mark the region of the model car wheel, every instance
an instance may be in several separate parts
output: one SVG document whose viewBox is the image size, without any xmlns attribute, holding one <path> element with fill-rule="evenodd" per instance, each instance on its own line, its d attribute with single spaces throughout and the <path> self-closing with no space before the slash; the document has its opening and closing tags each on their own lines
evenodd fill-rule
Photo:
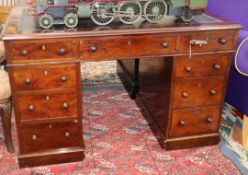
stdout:
<svg viewBox="0 0 248 175">
<path fill-rule="evenodd" d="M 120 3 L 118 11 L 119 13 L 119 17 L 120 21 L 124 23 L 125 24 L 132 24 L 136 22 L 141 16 L 142 12 L 142 7 L 140 3 L 139 2 L 131 1 L 126 1 L 128 2 L 124 2 Z"/>
<path fill-rule="evenodd" d="M 91 18 L 94 23 L 98 25 L 106 25 L 112 22 L 114 18 L 114 10 L 113 3 L 109 2 L 96 2 L 92 5 L 91 12 Z"/>
<path fill-rule="evenodd" d="M 53 23 L 53 17 L 51 15 L 47 14 L 44 14 L 40 16 L 39 19 L 39 26 L 44 29 L 47 29 L 52 27 Z"/>
<path fill-rule="evenodd" d="M 78 22 L 78 16 L 76 14 L 72 13 L 70 13 L 66 14 L 66 16 L 64 17 L 64 21 L 65 25 L 69 28 L 73 28 L 77 26 Z"/>
<path fill-rule="evenodd" d="M 146 20 L 152 23 L 156 23 L 164 17 L 167 13 L 168 7 L 167 8 L 167 3 L 163 0 L 150 0 L 152 1 L 147 1 L 144 6 L 144 16 Z"/>
</svg>

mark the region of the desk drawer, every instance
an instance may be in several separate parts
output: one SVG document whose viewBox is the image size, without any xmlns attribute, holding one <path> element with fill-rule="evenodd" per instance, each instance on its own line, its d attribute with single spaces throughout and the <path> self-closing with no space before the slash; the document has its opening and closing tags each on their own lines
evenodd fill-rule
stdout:
<svg viewBox="0 0 248 175">
<path fill-rule="evenodd" d="M 136 57 L 141 56 L 162 55 L 172 53 L 174 53 L 176 48 L 176 36 L 156 35 L 147 35 L 146 36 L 142 36 L 108 37 L 101 37 L 94 39 L 89 40 L 85 39 L 86 40 L 81 40 L 80 45 L 80 53 L 82 58 L 85 59 L 91 58 L 94 59 L 102 59 L 121 58 Z"/>
<path fill-rule="evenodd" d="M 60 88 L 75 88 L 77 83 L 77 78 L 76 73 L 78 68 L 79 69 L 76 64 L 62 64 L 60 65 L 42 65 L 36 66 L 18 67 L 12 68 L 11 67 L 13 76 L 14 86 L 18 91 L 37 90 L 51 89 Z"/>
<path fill-rule="evenodd" d="M 177 78 L 186 77 L 190 77 L 218 75 L 223 75 L 227 72 L 229 64 L 229 60 L 231 59 L 229 55 L 208 55 L 206 56 L 193 56 L 192 58 L 186 57 L 179 57 L 175 58 L 175 77 Z"/>
<path fill-rule="evenodd" d="M 192 34 L 181 36 L 180 43 L 180 51 L 183 52 L 189 52 L 189 45 L 190 41 L 195 40 L 205 41 L 208 43 L 206 44 L 199 45 L 197 44 L 193 44 L 191 48 L 192 52 L 193 53 L 197 52 L 214 51 L 219 51 L 230 50 L 235 49 L 235 44 L 236 44 L 234 39 L 235 33 L 234 31 L 227 31 L 223 32 L 223 30 L 220 34 L 220 32 L 211 32 L 205 33 L 201 32 L 196 34 Z"/>
<path fill-rule="evenodd" d="M 70 121 L 64 122 L 51 123 L 33 124 L 26 124 L 21 126 L 19 131 L 20 137 L 20 151 L 21 153 L 25 153 L 39 151 L 59 148 L 63 148 L 80 146 L 81 142 L 81 134 L 82 136 L 81 129 L 81 124 L 78 118 L 75 119 Z"/>
<path fill-rule="evenodd" d="M 220 114 L 221 108 L 219 107 L 204 107 L 202 108 L 187 109 L 179 110 L 173 110 L 172 115 L 172 121 L 170 131 L 170 136 L 173 137 L 189 136 L 190 135 L 200 134 L 216 132 L 218 131 L 218 127 L 220 119 Z"/>
<path fill-rule="evenodd" d="M 20 120 L 22 121 L 33 120 L 39 120 L 60 118 L 71 117 L 78 117 L 78 110 L 77 93 L 75 92 L 55 92 L 57 93 L 49 92 L 42 94 L 22 93 L 17 95 L 17 109 L 19 112 Z"/>
<path fill-rule="evenodd" d="M 220 104 L 222 100 L 222 96 L 224 85 L 224 77 L 211 77 L 213 78 L 193 79 L 177 80 L 174 82 L 173 97 L 173 107 L 185 107 L 199 105 L 212 104 L 216 104 L 216 105 Z"/>
<path fill-rule="evenodd" d="M 78 54 L 77 55 L 78 47 L 77 48 L 78 42 L 76 41 L 66 41 L 56 40 L 52 40 L 45 41 L 45 40 L 19 41 L 16 41 L 12 43 L 9 44 L 9 52 L 12 60 L 32 60 L 45 59 L 68 58 L 75 58 Z"/>
</svg>

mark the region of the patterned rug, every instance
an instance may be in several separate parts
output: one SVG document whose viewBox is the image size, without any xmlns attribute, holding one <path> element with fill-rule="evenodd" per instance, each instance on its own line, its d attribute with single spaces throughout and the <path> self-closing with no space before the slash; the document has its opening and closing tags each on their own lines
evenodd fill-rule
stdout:
<svg viewBox="0 0 248 175">
<path fill-rule="evenodd" d="M 195 174 L 236 175 L 240 174 L 231 161 L 225 158 L 221 153 L 217 145 L 197 148 L 172 151 L 166 151 L 162 149 L 158 143 L 157 138 L 149 127 L 155 127 L 149 118 L 148 112 L 142 106 L 139 100 L 135 101 L 131 100 L 122 85 L 109 85 L 105 86 L 89 86 L 84 88 L 84 103 L 83 124 L 84 130 L 83 135 L 86 145 L 86 156 L 85 160 L 80 162 L 38 167 L 32 168 L 19 169 L 16 162 L 16 153 L 12 154 L 7 153 L 2 138 L 0 141 L 0 175 L 23 175 L 27 174 L 38 175 L 68 174 L 87 175 L 99 174 L 106 175 L 117 174 L 130 175 L 141 174 L 139 175 L 150 174 L 191 175 Z M 14 130 L 14 141 L 16 144 L 16 135 Z"/>
<path fill-rule="evenodd" d="M 3 140 L 2 128 L 0 124 L 0 175 L 52 175 L 59 174 L 68 175 L 72 174 L 79 175 L 105 175 L 118 174 L 122 175 L 151 174 L 188 175 L 201 174 L 212 175 L 236 175 L 241 174 L 231 161 L 224 156 L 217 145 L 197 148 L 171 151 L 166 151 L 160 147 L 157 140 L 158 136 L 153 133 L 151 128 L 156 127 L 150 118 L 149 114 L 138 99 L 135 101 L 131 100 L 115 73 L 116 69 L 116 62 L 100 62 L 98 63 L 85 63 L 82 67 L 83 82 L 84 86 L 83 97 L 84 104 L 83 121 L 83 135 L 86 146 L 86 157 L 84 161 L 71 163 L 20 169 L 18 167 L 16 159 L 17 153 L 9 154 L 6 149 Z M 17 148 L 16 131 L 13 119 L 13 137 L 16 149 Z"/>
</svg>

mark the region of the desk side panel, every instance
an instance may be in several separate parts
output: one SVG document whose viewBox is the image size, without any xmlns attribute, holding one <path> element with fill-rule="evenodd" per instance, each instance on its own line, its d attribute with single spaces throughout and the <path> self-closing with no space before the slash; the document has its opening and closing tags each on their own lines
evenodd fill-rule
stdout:
<svg viewBox="0 0 248 175">
<path fill-rule="evenodd" d="M 171 86 L 171 79 L 172 69 L 173 57 L 167 57 L 163 58 L 142 59 L 140 60 L 139 73 L 139 83 L 140 87 L 139 96 L 142 102 L 145 106 L 149 112 L 162 133 L 162 136 L 165 137 L 167 130 L 167 124 L 169 117 L 170 102 Z"/>
</svg>

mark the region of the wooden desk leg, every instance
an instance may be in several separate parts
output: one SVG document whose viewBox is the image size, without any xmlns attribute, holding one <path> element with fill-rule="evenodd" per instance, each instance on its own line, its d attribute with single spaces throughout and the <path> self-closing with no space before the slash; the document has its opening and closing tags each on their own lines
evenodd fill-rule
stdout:
<svg viewBox="0 0 248 175">
<path fill-rule="evenodd" d="M 11 135 L 11 106 L 10 102 L 6 102 L 8 103 L 0 104 L 0 113 L 3 129 L 4 136 L 5 142 L 8 152 L 14 153 L 14 149 Z"/>
</svg>

